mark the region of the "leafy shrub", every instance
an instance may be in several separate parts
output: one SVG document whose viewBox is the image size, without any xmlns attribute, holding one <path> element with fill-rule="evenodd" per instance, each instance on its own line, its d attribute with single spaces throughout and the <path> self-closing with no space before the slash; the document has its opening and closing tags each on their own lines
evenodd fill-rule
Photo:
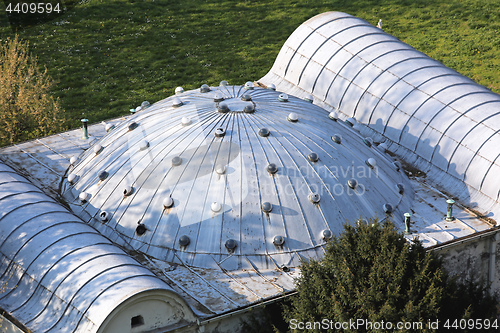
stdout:
<svg viewBox="0 0 500 333">
<path fill-rule="evenodd" d="M 59 116 L 61 111 L 58 101 L 51 96 L 50 91 L 54 83 L 47 73 L 47 69 L 39 70 L 37 59 L 28 54 L 28 44 L 19 40 L 18 35 L 11 39 L 7 39 L 0 44 L 0 146 L 31 139 L 56 132 L 62 129 L 64 122 Z"/>
</svg>

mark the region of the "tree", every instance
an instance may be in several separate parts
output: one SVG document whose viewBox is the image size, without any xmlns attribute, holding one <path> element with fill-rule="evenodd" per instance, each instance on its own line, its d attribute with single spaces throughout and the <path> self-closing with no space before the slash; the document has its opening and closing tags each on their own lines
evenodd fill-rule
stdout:
<svg viewBox="0 0 500 333">
<path fill-rule="evenodd" d="M 391 222 L 380 223 L 372 220 L 369 224 L 361 223 L 355 226 L 346 225 L 343 233 L 339 237 L 335 237 L 327 244 L 324 258 L 320 261 L 312 260 L 301 264 L 301 276 L 298 281 L 298 293 L 284 309 L 284 316 L 290 327 L 299 331 L 324 332 L 327 327 L 331 331 L 354 332 L 439 332 L 444 327 L 445 319 L 450 319 L 449 325 L 453 325 L 453 319 L 494 318 L 497 310 L 495 298 L 489 294 L 484 286 L 472 281 L 462 284 L 446 273 L 442 266 L 442 261 L 432 252 L 426 251 L 418 240 L 410 244 Z M 339 326 L 335 329 L 335 323 L 350 323 L 359 319 L 360 326 Z M 298 322 L 307 323 L 322 323 L 326 326 L 300 326 Z M 389 329 L 388 324 L 395 325 L 400 322 L 409 323 L 399 329 L 395 327 Z M 422 329 L 418 328 L 418 323 L 422 323 Z M 429 321 L 435 324 L 429 328 Z M 436 320 L 440 320 L 436 329 Z"/>
<path fill-rule="evenodd" d="M 49 93 L 54 84 L 49 76 L 46 67 L 42 72 L 38 66 L 37 59 L 28 53 L 28 44 L 19 40 L 17 35 L 12 39 L 7 39 L 0 44 L 0 146 L 34 138 L 59 131 L 63 128 L 64 120 L 58 118 L 61 111 L 58 101 Z"/>
</svg>

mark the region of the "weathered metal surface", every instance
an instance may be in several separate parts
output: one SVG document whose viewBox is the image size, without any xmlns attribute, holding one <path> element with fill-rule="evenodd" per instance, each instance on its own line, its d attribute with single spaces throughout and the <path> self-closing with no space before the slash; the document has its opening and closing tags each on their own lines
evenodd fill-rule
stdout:
<svg viewBox="0 0 500 333">
<path fill-rule="evenodd" d="M 323 231 L 341 232 L 343 223 L 377 216 L 384 220 L 388 203 L 395 209 L 390 218 L 404 231 L 403 213 L 412 213 L 410 240 L 418 236 L 426 247 L 473 235 L 492 227 L 481 217 L 457 203 L 454 207 L 454 221 L 445 221 L 447 195 L 427 185 L 428 180 L 449 186 L 446 191 L 457 195 L 470 207 L 496 212 L 498 161 L 497 96 L 364 21 L 342 13 L 328 13 L 312 19 L 297 29 L 286 43 L 271 71 L 261 82 L 273 83 L 290 96 L 269 90 L 239 86 L 208 87 L 176 94 L 128 117 L 112 121 L 118 126 L 106 135 L 104 123 L 89 126 L 90 140 L 82 140 L 80 129 L 0 149 L 0 158 L 57 199 L 61 180 L 63 196 L 75 214 L 95 228 L 84 223 L 5 165 L 0 164 L 0 279 L 6 291 L 0 297 L 0 305 L 35 332 L 95 331 L 120 301 L 146 290 L 167 290 L 183 297 L 199 318 L 211 318 L 294 291 L 300 260 L 319 259 L 324 253 Z M 428 178 L 407 179 L 383 148 L 389 147 L 415 166 L 428 169 Z M 352 127 L 341 119 L 334 121 L 328 114 L 332 109 L 356 118 L 365 126 L 351 119 Z M 112 242 L 137 253 L 137 263 Z M 311 99 L 322 108 L 293 96 Z M 84 203 L 78 198 L 84 192 L 89 193 Z M 79 156 L 73 167 L 70 158 Z"/>
<path fill-rule="evenodd" d="M 33 332 L 96 332 L 100 325 L 112 311 L 124 301 L 149 290 L 164 290 L 176 294 L 168 285 L 92 228 L 7 166 L 0 162 L 0 282 L 2 289 L 0 296 L 0 306 Z"/>
<path fill-rule="evenodd" d="M 389 202 L 394 208 L 394 216 L 398 217 L 410 209 L 413 191 L 404 173 L 395 169 L 391 159 L 374 146 L 370 147 L 363 143 L 363 137 L 346 123 L 331 120 L 325 110 L 292 96 L 286 102 L 280 101 L 278 92 L 259 88 L 248 90 L 240 86 L 211 87 L 211 92 L 190 91 L 174 96 L 182 102 L 182 106 L 174 106 L 171 98 L 161 101 L 138 113 L 106 135 L 82 155 L 78 163 L 68 171 L 77 176 L 74 184 L 63 182 L 63 195 L 76 214 L 107 235 L 115 233 L 117 242 L 161 260 L 206 268 L 218 268 L 213 259 L 221 260 L 231 254 L 225 246 L 227 240 L 235 240 L 234 258 L 221 264 L 224 269 L 233 270 L 250 267 L 245 256 L 260 270 L 276 267 L 269 255 L 273 256 L 278 266 L 298 266 L 297 251 L 315 257 L 323 251 L 314 251 L 326 243 L 321 237 L 322 230 L 330 230 L 337 235 L 346 221 L 353 223 L 359 218 L 384 217 L 383 205 Z M 112 217 L 104 223 L 98 217 L 104 210 Z M 187 246 L 179 245 L 179 238 L 186 235 L 190 241 Z M 348 187 L 347 180 L 357 179 L 358 186 L 354 189 Z M 266 168 L 271 164 L 277 165 L 277 172 L 271 175 Z M 173 199 L 173 207 L 165 208 L 163 202 L 169 197 Z M 266 201 L 273 206 L 270 212 L 263 211 L 261 207 Z M 283 237 L 284 244 L 273 245 L 274 236 Z M 331 136 L 337 134 L 343 138 L 340 144 L 333 142 Z M 270 131 L 268 137 L 257 134 L 263 127 Z M 78 197 L 84 191 L 90 198 L 84 203 Z M 147 231 L 142 235 L 136 231 L 140 222 Z M 373 157 L 377 164 L 372 168 L 365 163 Z M 402 182 L 406 190 L 400 194 L 396 186 Z M 131 196 L 123 195 L 126 187 L 133 188 Z M 97 176 L 105 170 L 108 177 L 102 180 Z M 252 105 L 251 112 L 245 112 L 246 103 Z M 218 107 L 219 103 L 226 103 L 227 109 Z M 315 200 L 310 199 L 312 194 L 319 194 Z M 95 153 L 99 144 L 102 148 Z M 307 157 L 313 152 L 314 158 Z"/>
<path fill-rule="evenodd" d="M 48 194 L 53 197 L 57 197 L 59 193 L 59 186 L 63 177 L 70 164 L 70 159 L 81 154 L 106 133 L 103 124 L 94 124 L 89 127 L 90 137 L 86 140 L 82 140 L 82 130 L 78 129 L 22 143 L 16 144 L 6 147 L 0 149 L 0 161 L 10 166 Z M 123 120 L 115 119 L 111 123 L 117 123 Z"/>
<path fill-rule="evenodd" d="M 398 154 L 412 165 L 426 172 L 433 182 L 458 198 L 463 204 L 489 214 L 495 219 L 500 213 L 500 183 L 493 180 L 500 168 L 498 147 L 500 143 L 500 96 L 429 57 L 365 21 L 343 13 L 329 12 L 316 16 L 302 24 L 289 38 L 281 50 L 270 72 L 259 81 L 265 84 L 274 84 L 278 90 L 301 97 L 312 94 L 316 104 L 328 110 L 337 110 L 345 117 L 355 117 L 366 126 L 359 126 L 362 133 L 385 139 L 390 150 Z"/>
</svg>

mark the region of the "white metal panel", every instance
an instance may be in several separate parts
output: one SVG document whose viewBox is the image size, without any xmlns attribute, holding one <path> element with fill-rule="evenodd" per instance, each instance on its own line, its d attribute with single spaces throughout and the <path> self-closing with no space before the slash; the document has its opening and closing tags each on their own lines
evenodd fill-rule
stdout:
<svg viewBox="0 0 500 333">
<path fill-rule="evenodd" d="M 345 220 L 353 222 L 363 214 L 366 218 L 381 211 L 384 203 L 400 204 L 400 196 L 395 189 L 396 171 L 390 167 L 373 179 L 360 179 L 371 191 L 361 195 L 349 194 L 346 186 L 349 175 L 340 175 L 340 171 L 351 168 L 368 169 L 365 162 L 372 154 L 359 135 L 341 121 L 332 121 L 325 110 L 290 95 L 286 102 L 279 101 L 279 92 L 257 88 L 248 91 L 241 87 L 218 87 L 207 93 L 192 91 L 180 95 L 185 105 L 175 108 L 163 102 L 153 105 L 156 111 L 144 115 L 136 114 L 138 128 L 125 133 L 118 128 L 102 139 L 109 146 L 117 146 L 117 152 L 131 163 L 120 163 L 119 158 L 105 160 L 119 167 L 99 187 L 98 195 L 100 207 L 93 207 L 94 198 L 74 212 L 82 216 L 97 214 L 103 207 L 114 215 L 107 224 L 121 236 L 114 239 L 160 259 L 179 260 L 193 266 L 208 268 L 215 267 L 212 257 L 223 257 L 229 253 L 225 246 L 226 240 L 233 239 L 237 245 L 234 255 L 239 257 L 237 268 L 246 265 L 243 256 L 248 257 L 258 268 L 269 268 L 272 264 L 267 254 L 278 254 L 281 262 L 293 262 L 294 251 L 309 251 L 324 244 L 319 235 L 324 228 L 339 232 Z M 115 145 L 113 141 L 121 142 L 123 135 L 130 136 L 129 142 L 138 142 L 143 133 L 149 134 L 159 127 L 172 128 L 179 118 L 176 114 L 188 115 L 187 109 L 198 121 L 188 126 L 178 126 L 174 135 L 157 135 L 147 159 L 141 160 L 142 153 L 131 153 L 135 145 Z M 212 101 L 216 91 L 222 92 L 231 111 L 223 114 L 217 111 L 217 102 Z M 101 169 L 103 162 L 98 158 L 82 159 L 88 174 L 95 174 L 92 163 Z M 250 94 L 255 113 L 242 113 L 242 94 Z M 174 206 L 165 213 L 159 199 L 172 194 Z M 134 193 L 129 197 L 123 197 L 120 189 L 125 186 L 124 179 L 134 186 Z M 313 166 L 307 157 L 312 151 L 322 156 L 322 160 Z M 269 162 L 278 165 L 278 173 L 270 177 L 266 169 Z M 140 220 L 148 229 L 142 237 L 134 232 Z M 322 196 L 319 204 L 313 204 L 307 196 L 316 191 Z M 286 237 L 283 248 L 273 245 L 273 239 L 276 235 Z M 269 215 L 260 210 L 263 202 L 273 203 L 273 210 Z M 184 248 L 179 247 L 178 240 L 182 235 L 189 236 L 190 244 Z M 226 164 L 226 173 L 220 175 L 214 172 L 218 163 Z M 177 154 L 183 159 L 179 166 L 170 166 L 169 162 Z M 214 129 L 221 127 L 227 131 L 222 138 L 214 137 Z M 332 134 L 340 134 L 344 141 L 340 145 L 332 142 Z M 271 135 L 262 138 L 257 132 L 264 127 L 269 129 Z M 286 120 L 291 111 L 297 114 L 298 122 Z M 342 50 L 337 55 L 344 55 L 346 63 L 353 56 Z M 211 210 L 214 201 L 222 206 L 218 213 Z M 73 200 L 72 190 L 64 183 L 68 197 Z M 336 81 L 349 86 L 349 81 L 339 76 Z M 146 188 L 144 179 L 153 180 L 154 186 Z M 80 191 L 78 179 L 73 188 Z M 133 174 L 139 175 L 135 180 L 129 176 Z M 81 186 L 89 186 L 84 179 Z M 321 169 L 316 166 L 326 162 Z M 337 90 L 346 88 L 331 87 Z M 164 168 L 155 167 L 164 164 Z"/>
<path fill-rule="evenodd" d="M 0 217 L 2 265 L 0 277 L 2 284 L 16 286 L 16 288 L 8 289 L 0 296 L 0 306 L 12 314 L 32 331 L 48 331 L 67 332 L 80 331 L 95 332 L 106 316 L 123 301 L 144 290 L 142 283 L 142 276 L 155 277 L 150 288 L 160 289 L 172 291 L 172 289 L 94 230 L 47 196 L 3 165 L 0 167 L 0 209 L 3 213 Z M 136 278 L 137 288 L 121 289 L 121 294 L 96 303 L 95 298 L 98 293 L 131 277 Z M 91 304 L 101 314 L 99 319 L 87 316 L 86 311 Z M 119 267 L 119 274 L 107 274 L 113 267 Z"/>
<path fill-rule="evenodd" d="M 497 159 L 495 164 L 492 164 L 484 178 L 482 184 L 481 189 L 484 193 L 493 198 L 499 199 L 500 190 L 500 186 L 498 184 L 498 175 L 500 174 L 500 170 L 499 159 Z"/>
<path fill-rule="evenodd" d="M 324 48 L 308 41 L 313 40 L 310 36 L 299 42 L 303 48 L 312 50 L 309 62 L 308 69 L 302 76 L 301 94 L 310 93 L 328 108 L 337 109 L 346 116 L 354 116 L 373 130 L 399 145 L 392 146 L 409 149 L 403 153 L 410 161 L 420 158 L 431 162 L 438 172 L 430 174 L 438 184 L 445 178 L 439 176 L 439 172 L 446 172 L 450 157 L 458 168 L 449 174 L 455 178 L 456 185 L 446 187 L 459 189 L 463 180 L 462 172 L 475 173 L 469 166 L 471 157 L 466 147 L 483 146 L 482 140 L 489 140 L 487 135 L 466 135 L 474 126 L 489 116 L 493 117 L 495 111 L 481 112 L 487 104 L 493 106 L 500 97 L 400 41 L 379 43 L 382 41 L 390 41 L 393 37 L 359 19 L 353 17 L 348 20 L 321 27 L 321 36 L 328 36 L 332 48 Z M 270 80 L 286 91 L 297 92 L 292 84 L 287 83 L 287 75 L 274 74 L 272 69 L 263 82 Z M 324 22 L 327 16 L 333 19 L 342 14 L 332 12 L 310 19 L 306 25 L 310 25 L 316 20 Z M 342 58 L 342 53 L 336 45 L 341 45 L 353 56 Z M 476 185 L 466 181 L 472 177 L 465 176 L 465 181 L 472 191 L 481 191 Z M 498 127 L 489 119 L 483 122 L 495 131 Z M 453 194 L 466 200 L 470 197 L 459 192 Z M 487 156 L 494 156 L 496 152 L 482 153 Z M 477 141 L 469 145 L 468 141 L 474 141 L 477 136 Z M 277 64 L 283 60 L 278 55 Z M 297 31 L 305 29 L 302 25 Z M 483 166 L 478 172 L 484 172 Z M 315 82 L 311 90 L 311 82 Z"/>
</svg>

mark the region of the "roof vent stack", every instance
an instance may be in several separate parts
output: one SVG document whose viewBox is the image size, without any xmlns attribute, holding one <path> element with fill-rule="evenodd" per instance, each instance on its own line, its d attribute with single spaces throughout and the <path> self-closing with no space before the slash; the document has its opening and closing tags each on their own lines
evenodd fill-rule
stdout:
<svg viewBox="0 0 500 333">
<path fill-rule="evenodd" d="M 453 216 L 453 205 L 455 202 L 454 200 L 450 199 L 449 199 L 445 202 L 448 204 L 447 208 L 447 212 L 446 221 L 452 221 L 456 219 Z"/>
<path fill-rule="evenodd" d="M 410 229 L 411 225 L 411 213 L 404 213 L 405 232 L 405 234 L 407 234 L 411 233 Z"/>
<path fill-rule="evenodd" d="M 82 125 L 82 139 L 85 140 L 89 139 L 88 130 L 88 119 L 81 119 Z"/>
</svg>

